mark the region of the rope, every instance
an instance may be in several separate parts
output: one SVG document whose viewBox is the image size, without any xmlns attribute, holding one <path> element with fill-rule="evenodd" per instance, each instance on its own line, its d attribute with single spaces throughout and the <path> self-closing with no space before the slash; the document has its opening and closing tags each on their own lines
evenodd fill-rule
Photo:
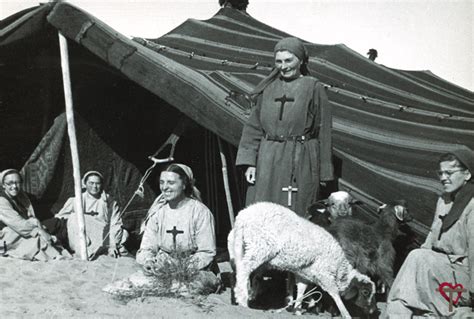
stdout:
<svg viewBox="0 0 474 319">
<path fill-rule="evenodd" d="M 319 287 L 315 286 L 309 291 L 301 296 L 301 298 L 294 300 L 290 301 L 286 306 L 278 310 L 277 312 L 280 312 L 287 309 L 292 306 L 298 301 L 303 302 L 303 300 L 313 295 L 318 294 L 319 294 L 319 296 L 316 301 L 312 301 L 315 303 L 318 303 L 322 298 L 322 294 L 320 291 L 316 291 L 316 289 Z M 304 302 L 305 303 L 310 304 L 310 302 Z"/>
</svg>

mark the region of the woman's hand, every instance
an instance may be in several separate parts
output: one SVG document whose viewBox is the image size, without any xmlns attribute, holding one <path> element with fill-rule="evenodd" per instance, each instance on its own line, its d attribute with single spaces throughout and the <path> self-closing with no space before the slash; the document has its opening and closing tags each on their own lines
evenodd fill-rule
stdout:
<svg viewBox="0 0 474 319">
<path fill-rule="evenodd" d="M 51 235 L 41 227 L 38 228 L 38 233 L 47 243 L 52 244 L 53 244 L 53 240 L 52 235 Z"/>
<path fill-rule="evenodd" d="M 252 166 L 249 166 L 246 171 L 245 174 L 246 179 L 248 183 L 253 184 L 255 183 L 256 177 L 256 167 Z"/>
</svg>

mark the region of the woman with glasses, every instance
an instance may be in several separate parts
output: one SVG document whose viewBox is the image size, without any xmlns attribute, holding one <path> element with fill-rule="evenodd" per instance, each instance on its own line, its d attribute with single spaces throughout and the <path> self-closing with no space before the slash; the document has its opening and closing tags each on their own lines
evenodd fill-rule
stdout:
<svg viewBox="0 0 474 319">
<path fill-rule="evenodd" d="M 41 260 L 43 261 L 61 256 L 61 252 L 54 246 L 55 238 L 48 233 L 36 217 L 30 201 L 26 194 L 21 190 L 22 178 L 19 172 L 14 169 L 8 169 L 0 173 L 0 181 L 1 185 L 0 194 L 0 251 L 3 256 L 8 256 L 16 258 L 31 260 Z"/>
<path fill-rule="evenodd" d="M 474 152 L 467 148 L 458 148 L 451 152 L 443 155 L 439 158 L 439 169 L 437 173 L 443 192 L 438 200 L 432 226 L 424 244 L 410 253 L 401 268 L 393 284 L 387 300 L 387 306 L 383 317 L 393 317 L 408 318 L 413 315 L 440 317 L 450 316 L 468 309 L 461 306 L 473 306 L 474 286 L 473 278 L 474 274 L 474 196 Z M 458 295 L 460 296 L 457 306 L 450 309 L 450 304 L 446 298 L 456 301 Z M 456 288 L 460 292 L 454 292 L 450 298 L 449 288 Z"/>
</svg>

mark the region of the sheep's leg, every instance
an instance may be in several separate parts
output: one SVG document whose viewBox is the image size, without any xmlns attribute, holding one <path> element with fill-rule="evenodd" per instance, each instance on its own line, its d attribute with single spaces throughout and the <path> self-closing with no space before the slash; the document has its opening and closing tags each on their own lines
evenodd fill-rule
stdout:
<svg viewBox="0 0 474 319">
<path fill-rule="evenodd" d="M 339 294 L 340 293 L 327 291 L 330 296 L 332 297 L 336 304 L 341 314 L 341 317 L 346 318 L 351 318 L 351 317 L 347 309 L 343 303 Z"/>
<path fill-rule="evenodd" d="M 248 307 L 250 276 L 251 272 L 247 272 L 245 265 L 238 266 L 237 264 L 236 278 L 235 289 L 234 287 L 235 295 L 235 300 L 240 306 Z"/>
<path fill-rule="evenodd" d="M 236 278 L 235 295 L 237 303 L 248 308 L 248 302 L 250 294 L 251 285 L 250 284 L 250 275 L 262 265 L 273 258 L 275 255 L 270 245 L 266 244 L 266 241 L 260 241 L 257 243 L 247 243 L 245 252 L 236 252 Z"/>
<path fill-rule="evenodd" d="M 304 294 L 308 285 L 307 284 L 303 282 L 297 277 L 296 278 L 297 295 L 296 298 L 294 305 L 294 309 L 296 310 L 296 314 L 299 315 L 301 315 L 301 311 L 303 299 Z"/>
<path fill-rule="evenodd" d="M 287 295 L 286 297 L 287 307 L 284 308 L 286 308 L 290 306 L 294 303 L 294 297 L 293 299 L 294 294 L 294 290 L 296 282 L 295 275 L 292 273 L 288 273 L 286 285 L 286 289 Z"/>
</svg>

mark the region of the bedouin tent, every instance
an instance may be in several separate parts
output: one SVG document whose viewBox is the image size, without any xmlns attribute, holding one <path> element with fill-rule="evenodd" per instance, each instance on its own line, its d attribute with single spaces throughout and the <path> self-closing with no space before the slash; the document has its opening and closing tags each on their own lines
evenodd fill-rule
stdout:
<svg viewBox="0 0 474 319">
<path fill-rule="evenodd" d="M 242 11 L 224 7 L 207 21 L 190 19 L 158 39 L 127 38 L 96 18 L 67 3 L 43 5 L 17 14 L 1 22 L 0 39 L 2 80 L 6 82 L 8 112 L 35 122 L 37 135 L 51 113 L 51 105 L 62 105 L 58 98 L 60 88 L 53 88 L 57 75 L 55 63 L 57 30 L 70 39 L 73 91 L 78 112 L 94 127 L 110 125 L 112 131 L 124 125 L 118 137 L 105 132 L 104 139 L 143 171 L 144 145 L 165 140 L 157 134 L 172 131 L 172 119 L 183 114 L 233 146 L 238 144 L 243 126 L 252 108 L 249 92 L 272 69 L 274 44 L 287 34 L 260 22 Z M 460 143 L 474 149 L 474 93 L 441 79 L 428 71 L 408 71 L 392 69 L 369 60 L 343 45 L 320 45 L 307 42 L 310 72 L 324 83 L 334 111 L 333 128 L 335 162 L 337 171 L 337 188 L 347 190 L 364 203 L 362 212 L 371 214 L 379 203 L 405 198 L 415 219 L 413 226 L 418 233 L 425 234 L 432 220 L 435 202 L 440 189 L 435 174 L 438 156 Z M 205 159 L 198 151 L 192 158 L 197 166 Z M 182 147 L 192 149 L 204 144 L 195 141 Z M 21 95 L 16 86 L 24 86 L 29 83 L 28 91 Z M 42 76 L 31 76 L 42 68 Z M 128 149 L 120 146 L 120 142 L 127 144 Z M 23 104 L 23 113 L 19 109 L 18 104 Z M 20 97 L 31 102 L 19 102 Z M 233 182 L 243 182 L 237 176 Z M 240 187 L 233 187 L 237 195 Z M 41 95 L 41 89 L 50 93 Z M 15 127 L 10 134 L 18 133 Z M 131 140 L 143 142 L 126 143 Z"/>
</svg>

